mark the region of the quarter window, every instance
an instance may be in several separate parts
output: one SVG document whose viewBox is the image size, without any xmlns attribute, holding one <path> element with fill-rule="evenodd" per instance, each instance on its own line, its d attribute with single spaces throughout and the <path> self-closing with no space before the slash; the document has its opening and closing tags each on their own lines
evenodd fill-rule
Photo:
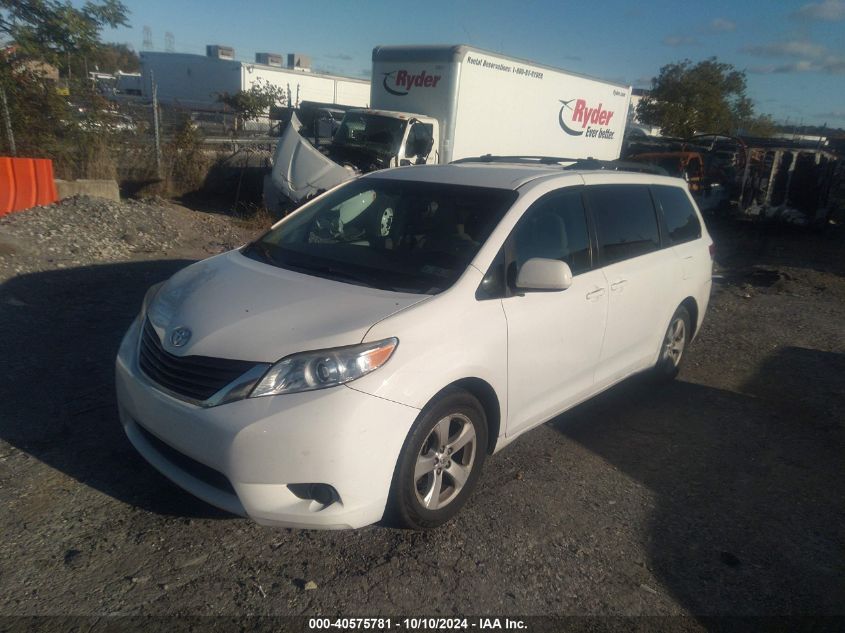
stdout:
<svg viewBox="0 0 845 633">
<path fill-rule="evenodd" d="M 677 187 L 665 186 L 653 186 L 652 191 L 662 211 L 668 233 L 672 243 L 679 244 L 701 238 L 701 226 L 696 212 L 685 191 Z"/>
<path fill-rule="evenodd" d="M 602 185 L 588 188 L 590 202 L 593 209 L 602 260 L 605 265 L 645 254 L 660 249 L 660 238 L 656 215 L 648 187 L 641 185 Z"/>
<path fill-rule="evenodd" d="M 529 259 L 537 257 L 542 258 L 558 259 L 568 264 L 574 275 L 590 269 L 590 245 L 585 213 L 580 189 L 571 189 L 552 194 L 538 201 L 525 214 L 515 229 L 514 242 L 517 265 L 517 269 Z"/>
</svg>

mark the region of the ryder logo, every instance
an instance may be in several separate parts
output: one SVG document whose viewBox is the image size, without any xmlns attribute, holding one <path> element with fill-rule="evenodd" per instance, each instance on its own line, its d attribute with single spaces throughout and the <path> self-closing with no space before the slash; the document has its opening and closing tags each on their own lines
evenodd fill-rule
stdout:
<svg viewBox="0 0 845 633">
<path fill-rule="evenodd" d="M 599 126 L 604 126 L 608 125 L 615 112 L 603 110 L 601 102 L 595 107 L 590 107 L 584 99 L 571 99 L 567 101 L 559 100 L 562 105 L 559 112 L 559 126 L 568 134 L 574 136 L 580 136 L 586 133 L 588 137 L 613 138 L 614 131 L 588 128 L 588 124 Z M 571 105 L 574 100 L 575 106 Z"/>
<path fill-rule="evenodd" d="M 383 86 L 388 93 L 398 96 L 406 96 L 413 87 L 435 88 L 442 77 L 439 75 L 431 75 L 424 71 L 418 74 L 412 74 L 405 70 L 400 70 L 384 73 Z M 389 85 L 388 79 L 390 79 L 393 87 Z"/>
</svg>

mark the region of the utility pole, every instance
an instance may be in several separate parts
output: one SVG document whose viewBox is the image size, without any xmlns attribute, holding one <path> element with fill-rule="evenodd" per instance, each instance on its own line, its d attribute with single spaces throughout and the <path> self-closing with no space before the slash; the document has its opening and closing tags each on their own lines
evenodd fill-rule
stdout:
<svg viewBox="0 0 845 633">
<path fill-rule="evenodd" d="M 151 69 L 150 74 L 150 78 L 152 90 L 152 98 L 153 116 L 155 143 L 156 167 L 158 179 L 162 178 L 161 159 L 160 125 L 157 93 L 157 86 L 154 79 L 154 73 Z"/>
<path fill-rule="evenodd" d="M 8 106 L 6 95 L 4 88 L 0 85 L 0 105 L 2 105 L 2 113 L 11 156 L 16 156 L 16 146 Z"/>
</svg>

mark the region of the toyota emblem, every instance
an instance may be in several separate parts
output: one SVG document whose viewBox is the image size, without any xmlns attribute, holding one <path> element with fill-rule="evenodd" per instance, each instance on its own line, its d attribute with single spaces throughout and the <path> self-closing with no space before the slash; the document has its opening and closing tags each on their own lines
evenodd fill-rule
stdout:
<svg viewBox="0 0 845 633">
<path fill-rule="evenodd" d="M 182 347 L 188 342 L 191 336 L 191 330 L 186 327 L 178 327 L 171 332 L 170 337 L 170 343 L 175 347 Z"/>
</svg>

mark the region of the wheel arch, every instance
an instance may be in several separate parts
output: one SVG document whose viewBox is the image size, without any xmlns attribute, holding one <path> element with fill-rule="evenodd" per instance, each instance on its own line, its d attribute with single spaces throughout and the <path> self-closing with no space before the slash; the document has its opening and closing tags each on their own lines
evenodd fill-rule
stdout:
<svg viewBox="0 0 845 633">
<path fill-rule="evenodd" d="M 680 306 L 685 307 L 690 316 L 692 333 L 691 331 L 690 338 L 691 338 L 697 334 L 699 311 L 697 302 L 692 296 L 688 296 L 681 302 Z"/>
<path fill-rule="evenodd" d="M 501 424 L 501 408 L 498 397 L 493 387 L 485 380 L 475 377 L 466 377 L 453 382 L 442 389 L 430 399 L 429 403 L 433 402 L 445 392 L 454 389 L 461 389 L 473 395 L 480 403 L 484 409 L 487 420 L 488 443 L 487 453 L 492 454 L 498 441 Z"/>
</svg>

